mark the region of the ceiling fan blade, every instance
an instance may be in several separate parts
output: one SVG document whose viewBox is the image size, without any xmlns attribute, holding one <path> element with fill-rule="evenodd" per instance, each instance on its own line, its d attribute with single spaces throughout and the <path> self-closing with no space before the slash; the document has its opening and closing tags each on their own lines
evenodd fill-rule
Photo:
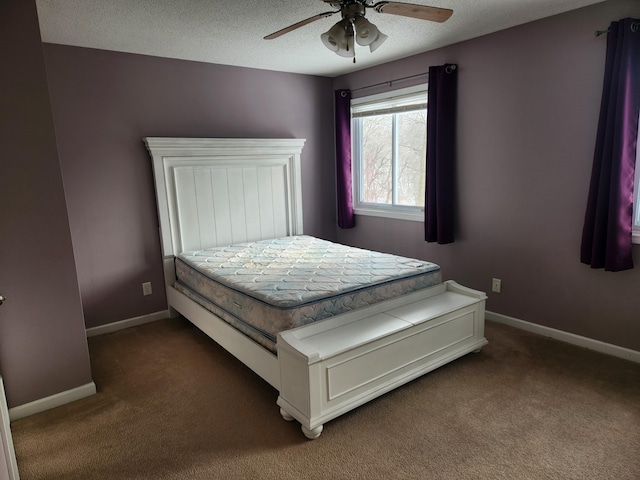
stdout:
<svg viewBox="0 0 640 480">
<path fill-rule="evenodd" d="M 296 29 L 311 23 L 322 18 L 326 18 L 338 12 L 336 11 L 331 11 L 318 14 L 314 16 L 298 22 L 275 32 L 271 34 L 264 37 L 265 40 L 269 40 L 277 38 Z"/>
<path fill-rule="evenodd" d="M 383 1 L 377 3 L 372 6 L 377 12 L 399 15 L 437 22 L 441 23 L 445 21 L 453 14 L 453 10 L 407 3 L 388 1 Z"/>
</svg>

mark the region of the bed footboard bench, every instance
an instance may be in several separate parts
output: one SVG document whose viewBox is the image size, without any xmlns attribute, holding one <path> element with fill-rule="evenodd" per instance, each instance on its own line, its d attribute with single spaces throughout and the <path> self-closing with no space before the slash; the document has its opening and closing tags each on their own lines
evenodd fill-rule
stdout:
<svg viewBox="0 0 640 480">
<path fill-rule="evenodd" d="M 283 332 L 278 335 L 277 349 L 280 368 L 280 389 L 278 401 L 283 419 L 300 421 L 304 435 L 311 439 L 316 438 L 321 434 L 324 423 L 467 353 L 479 351 L 487 342 L 484 336 L 485 293 L 466 288 L 451 280 L 416 293 L 331 318 L 318 323 Z"/>
</svg>

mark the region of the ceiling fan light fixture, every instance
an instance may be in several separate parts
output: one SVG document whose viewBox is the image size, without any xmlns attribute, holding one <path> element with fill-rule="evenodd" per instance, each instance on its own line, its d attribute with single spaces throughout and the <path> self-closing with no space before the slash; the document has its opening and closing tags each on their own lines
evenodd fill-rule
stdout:
<svg viewBox="0 0 640 480">
<path fill-rule="evenodd" d="M 340 45 L 340 47 L 335 53 L 340 56 L 345 57 L 355 57 L 355 50 L 354 35 L 346 35 L 344 44 Z"/>
<path fill-rule="evenodd" d="M 357 43 L 362 46 L 367 46 L 374 42 L 379 35 L 379 31 L 377 27 L 370 22 L 364 17 L 360 16 L 355 19 L 354 23 L 356 39 Z"/>
<path fill-rule="evenodd" d="M 388 36 L 383 33 L 379 31 L 378 30 L 378 34 L 376 38 L 369 44 L 370 52 L 373 52 L 378 48 L 385 42 L 388 37 Z"/>
<path fill-rule="evenodd" d="M 345 48 L 347 44 L 347 38 L 346 29 L 343 20 L 337 23 L 326 32 L 321 35 L 321 40 L 324 45 L 330 50 L 334 52 L 338 52 L 341 48 Z"/>
</svg>

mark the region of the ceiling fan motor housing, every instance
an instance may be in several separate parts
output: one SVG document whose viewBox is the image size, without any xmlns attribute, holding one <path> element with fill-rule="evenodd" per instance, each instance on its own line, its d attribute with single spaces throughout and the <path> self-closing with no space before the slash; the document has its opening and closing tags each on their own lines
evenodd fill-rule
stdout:
<svg viewBox="0 0 640 480">
<path fill-rule="evenodd" d="M 343 6 L 341 10 L 341 14 L 343 18 L 354 19 L 358 17 L 363 17 L 365 14 L 365 6 L 360 3 L 352 3 Z"/>
</svg>

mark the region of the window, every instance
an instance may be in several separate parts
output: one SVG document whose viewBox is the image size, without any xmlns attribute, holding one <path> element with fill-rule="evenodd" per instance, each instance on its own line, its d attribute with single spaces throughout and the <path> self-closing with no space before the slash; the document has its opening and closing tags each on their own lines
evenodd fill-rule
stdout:
<svg viewBox="0 0 640 480">
<path fill-rule="evenodd" d="M 426 84 L 384 94 L 355 99 L 351 101 L 352 129 L 352 142 L 354 165 L 353 192 L 355 214 L 360 214 L 423 221 L 424 209 L 426 166 L 426 135 L 427 89 Z"/>
</svg>

